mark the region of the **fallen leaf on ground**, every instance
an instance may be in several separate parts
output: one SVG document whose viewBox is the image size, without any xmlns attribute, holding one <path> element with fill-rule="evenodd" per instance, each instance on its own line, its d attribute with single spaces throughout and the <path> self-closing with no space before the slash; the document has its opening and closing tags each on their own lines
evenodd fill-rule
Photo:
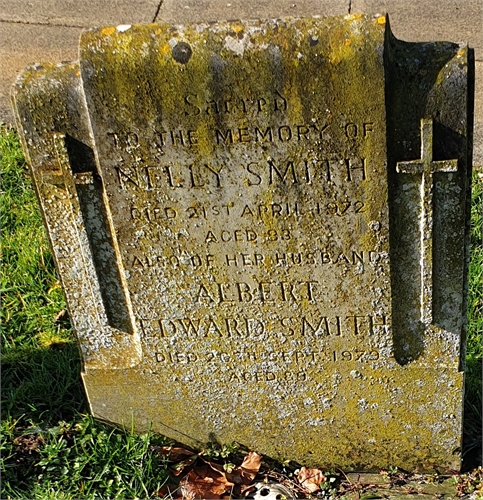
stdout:
<svg viewBox="0 0 483 500">
<path fill-rule="evenodd" d="M 246 484 L 250 484 L 255 478 L 259 471 L 262 459 L 262 456 L 254 452 L 250 452 L 244 459 L 241 465 L 234 468 L 230 476 L 234 476 L 234 482 L 239 483 Z"/>
<path fill-rule="evenodd" d="M 66 319 L 67 319 L 67 311 L 64 309 L 63 309 L 59 311 L 54 320 L 55 323 L 58 323 Z"/>
<path fill-rule="evenodd" d="M 192 470 L 184 477 L 180 483 L 180 487 L 183 498 L 187 500 L 204 499 L 220 499 L 224 493 L 228 492 L 233 488 L 234 484 L 227 480 L 226 476 L 222 472 L 218 471 L 209 465 L 203 465 Z"/>
<path fill-rule="evenodd" d="M 313 493 L 320 490 L 320 484 L 326 482 L 326 477 L 321 470 L 317 469 L 313 469 L 302 467 L 298 474 L 298 480 L 300 483 L 308 492 Z"/>
<path fill-rule="evenodd" d="M 200 458 L 202 462 L 203 462 L 209 467 L 215 471 L 215 472 L 223 475 L 226 476 L 226 473 L 222 465 L 218 464 L 217 463 L 208 461 L 201 457 Z"/>
<path fill-rule="evenodd" d="M 244 498 L 256 491 L 256 485 L 254 484 L 250 484 L 252 485 L 243 485 L 239 486 L 240 495 L 243 499 Z"/>
</svg>

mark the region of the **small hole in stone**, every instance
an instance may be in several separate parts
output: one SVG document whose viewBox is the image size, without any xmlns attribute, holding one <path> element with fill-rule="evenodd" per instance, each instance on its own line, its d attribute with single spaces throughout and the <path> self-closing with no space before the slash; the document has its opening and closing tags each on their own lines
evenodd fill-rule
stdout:
<svg viewBox="0 0 483 500">
<path fill-rule="evenodd" d="M 186 64 L 192 56 L 192 49 L 186 42 L 180 42 L 174 46 L 172 50 L 172 56 L 178 63 L 182 64 Z"/>
<path fill-rule="evenodd" d="M 268 496 L 270 493 L 270 489 L 268 488 L 262 488 L 260 491 L 260 495 L 263 496 Z"/>
<path fill-rule="evenodd" d="M 277 500 L 281 500 L 282 499 L 282 495 L 281 494 L 277 494 L 276 499 Z"/>
</svg>

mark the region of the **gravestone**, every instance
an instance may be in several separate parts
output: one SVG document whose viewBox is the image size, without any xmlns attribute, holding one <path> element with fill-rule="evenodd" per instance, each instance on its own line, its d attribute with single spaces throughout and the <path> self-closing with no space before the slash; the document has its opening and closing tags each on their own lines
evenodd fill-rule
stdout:
<svg viewBox="0 0 483 500">
<path fill-rule="evenodd" d="M 397 41 L 391 34 L 386 16 L 359 16 L 252 21 L 177 26 L 161 25 L 107 27 L 83 32 L 78 63 L 30 67 L 18 79 L 13 94 L 19 128 L 83 358 L 83 378 L 93 415 L 111 422 L 152 429 L 197 447 L 208 441 L 236 442 L 274 458 L 353 469 L 459 467 L 462 419 L 469 181 L 471 162 L 472 55 L 466 46 L 446 42 L 413 44 Z"/>
</svg>

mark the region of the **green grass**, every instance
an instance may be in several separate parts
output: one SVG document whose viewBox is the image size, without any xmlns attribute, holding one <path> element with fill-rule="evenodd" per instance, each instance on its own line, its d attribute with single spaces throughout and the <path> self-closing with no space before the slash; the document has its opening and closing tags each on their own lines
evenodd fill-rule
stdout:
<svg viewBox="0 0 483 500">
<path fill-rule="evenodd" d="M 483 418 L 482 411 L 482 356 L 483 306 L 483 216 L 482 212 L 483 204 L 483 172 L 474 172 L 473 181 L 471 214 L 470 257 L 468 295 L 468 318 L 466 364 L 465 427 L 464 444 L 468 447 L 481 442 L 482 422 Z"/>
<path fill-rule="evenodd" d="M 1 312 L 2 360 L 2 409 L 1 436 L 2 498 L 35 499 L 153 498 L 168 476 L 167 467 L 152 447 L 164 443 L 164 438 L 152 434 L 136 435 L 130 430 L 113 429 L 93 420 L 89 415 L 80 377 L 81 366 L 76 342 L 65 314 L 65 304 L 45 235 L 37 203 L 16 133 L 2 127 L 0 134 L 2 185 L 0 212 L 2 232 L 2 271 L 1 278 L 2 308 Z M 482 281 L 483 254 L 481 209 L 483 180 L 474 178 L 471 243 L 472 247 L 468 307 L 469 313 L 465 410 L 466 443 L 469 447 L 481 437 Z"/>
<path fill-rule="evenodd" d="M 2 356 L 2 396 L 1 449 L 2 485 L 1 498 L 36 499 L 153 498 L 168 476 L 166 464 L 160 460 L 151 447 L 165 443 L 165 438 L 149 434 L 138 436 L 130 430 L 113 429 L 94 421 L 87 413 L 87 405 L 80 378 L 81 366 L 77 344 L 65 315 L 65 303 L 46 238 L 37 202 L 16 132 L 2 128 L 0 136 L 2 187 L 0 207 L 2 233 L 1 316 Z"/>
<path fill-rule="evenodd" d="M 468 351 L 467 353 L 470 358 L 482 358 L 482 340 L 483 318 L 483 291 L 482 287 L 483 279 L 483 215 L 482 211 L 483 205 L 483 171 L 478 175 L 476 171 L 473 178 L 471 217 L 472 223 L 470 237 L 471 259 L 470 258 L 469 277 L 468 310 L 469 323 L 468 324 Z"/>
<path fill-rule="evenodd" d="M 5 445 L 2 444 L 4 497 L 24 499 L 48 499 L 140 498 L 153 498 L 167 479 L 166 465 L 153 450 L 153 444 L 160 441 L 150 434 L 138 436 L 133 433 L 108 428 L 93 421 L 91 417 L 81 417 L 70 423 L 60 422 L 56 425 L 48 428 L 32 425 L 19 436 L 15 421 L 5 421 L 1 427 L 4 434 Z"/>
</svg>

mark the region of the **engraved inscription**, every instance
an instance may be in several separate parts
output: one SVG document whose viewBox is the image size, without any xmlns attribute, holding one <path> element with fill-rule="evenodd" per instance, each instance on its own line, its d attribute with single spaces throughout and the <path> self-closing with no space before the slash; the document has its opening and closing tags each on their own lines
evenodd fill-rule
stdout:
<svg viewBox="0 0 483 500">
<path fill-rule="evenodd" d="M 228 127 L 223 127 L 208 129 L 208 139 L 216 145 L 255 144 L 298 142 L 328 141 L 334 132 L 333 127 L 329 122 L 320 122 L 314 118 L 308 122 L 284 124 L 276 126 L 256 125 L 232 128 Z M 181 127 L 172 129 L 154 129 L 153 134 L 153 146 L 163 153 L 165 147 L 199 147 L 201 138 L 199 130 Z M 242 114 L 247 114 L 248 108 L 244 99 L 234 99 L 220 103 L 216 101 L 208 101 L 206 107 L 193 103 L 196 96 L 188 95 L 184 101 L 186 105 L 185 116 L 199 116 L 227 114 L 234 114 L 238 111 Z M 374 130 L 375 123 L 369 121 L 357 124 L 351 122 L 339 126 L 341 132 L 346 140 L 351 142 L 365 140 Z M 112 140 L 116 148 L 129 152 L 135 151 L 141 144 L 139 136 L 135 131 L 123 134 L 118 132 L 109 132 L 109 136 Z M 284 112 L 287 108 L 287 102 L 281 105 L 280 101 L 274 100 L 273 107 L 275 111 Z M 263 112 L 266 102 L 262 99 L 258 102 L 264 102 L 263 106 L 256 106 L 257 114 Z"/>
<path fill-rule="evenodd" d="M 260 127 L 258 126 L 233 129 L 215 129 L 214 133 L 216 144 L 254 143 L 279 142 L 298 141 L 321 140 L 325 138 L 324 133 L 328 127 L 328 124 L 322 125 L 313 124 L 291 125 L 282 125 L 278 127 Z"/>
<path fill-rule="evenodd" d="M 157 363 L 184 364 L 188 364 L 200 362 L 205 363 L 216 362 L 225 363 L 276 362 L 280 362 L 286 365 L 297 365 L 301 366 L 314 365 L 325 363 L 350 362 L 368 362 L 380 360 L 381 355 L 379 350 L 375 349 L 362 350 L 354 348 L 350 350 L 321 350 L 309 352 L 297 351 L 274 351 L 258 353 L 247 351 L 237 351 L 229 352 L 211 351 L 207 353 L 184 352 L 172 351 L 157 351 L 153 354 Z"/>
<path fill-rule="evenodd" d="M 346 251 L 322 249 L 315 249 L 308 252 L 298 252 L 250 253 L 236 252 L 232 253 L 210 254 L 185 253 L 181 254 L 145 255 L 136 253 L 132 256 L 131 265 L 133 269 L 174 269 L 187 267 L 195 270 L 204 268 L 221 267 L 243 267 L 282 266 L 287 269 L 294 267 L 303 267 L 308 266 L 312 267 L 345 266 L 358 266 L 362 264 L 369 264 L 387 262 L 388 258 L 386 253 L 373 250 L 368 251 L 351 249 Z"/>
<path fill-rule="evenodd" d="M 279 282 L 273 281 L 261 281 L 252 286 L 246 282 L 224 283 L 208 283 L 200 285 L 196 297 L 196 301 L 202 303 L 213 303 L 217 304 L 228 303 L 234 303 L 269 302 L 273 303 L 278 302 L 300 302 L 304 300 L 318 302 L 318 287 L 319 283 L 316 281 L 305 281 L 293 282 L 283 281 Z"/>
<path fill-rule="evenodd" d="M 163 318 L 159 319 L 139 318 L 140 331 L 145 338 L 157 339 L 176 336 L 180 338 L 243 338 L 255 340 L 262 340 L 270 336 L 303 337 L 317 338 L 332 337 L 347 337 L 351 338 L 368 337 L 374 335 L 375 329 L 381 327 L 387 327 L 387 316 L 373 315 L 328 316 L 314 313 L 311 317 L 306 316 L 298 317 L 283 317 L 273 320 L 244 317 L 215 316 L 189 317 L 175 319 Z"/>
<path fill-rule="evenodd" d="M 282 112 L 286 111 L 288 107 L 288 103 L 284 96 L 276 89 L 272 96 L 261 96 L 248 98 L 236 97 L 228 97 L 224 99 L 214 100 L 203 100 L 198 94 L 187 94 L 184 98 L 184 114 L 188 116 L 230 114 L 236 114 L 241 115 L 266 113 L 267 111 L 276 112 Z"/>
<path fill-rule="evenodd" d="M 277 160 L 271 158 L 238 166 L 241 174 L 237 174 L 237 180 L 241 177 L 244 186 L 262 186 L 328 183 L 329 182 L 348 183 L 366 181 L 368 174 L 367 159 L 363 157 L 349 157 L 341 159 L 336 157 L 319 159 L 310 158 L 304 159 L 288 158 Z M 179 164 L 149 165 L 137 164 L 116 167 L 120 187 L 125 190 L 136 189 L 148 191 L 169 189 L 193 189 L 211 187 L 220 189 L 229 185 L 228 170 L 225 166 L 206 163 L 185 165 Z"/>
<path fill-rule="evenodd" d="M 381 351 L 372 347 L 372 338 L 389 328 L 384 309 L 364 314 L 373 304 L 348 306 L 331 288 L 330 279 L 349 272 L 363 283 L 362 274 L 373 276 L 388 263 L 388 255 L 376 240 L 382 225 L 368 227 L 367 218 L 374 223 L 365 189 L 372 181 L 376 160 L 364 154 L 367 150 L 359 147 L 371 140 L 377 127 L 372 120 L 353 123 L 344 116 L 335 121 L 327 108 L 325 118 L 287 120 L 292 104 L 277 90 L 272 95 L 249 98 L 227 94 L 221 99 L 207 100 L 195 93 L 185 94 L 179 111 L 190 122 L 154 130 L 149 141 L 134 133 L 110 135 L 121 154 L 115 168 L 118 187 L 129 196 L 128 215 L 139 231 L 139 243 L 131 243 L 126 267 L 140 280 L 156 274 L 166 279 L 168 295 L 181 279 L 184 299 L 173 316 L 167 315 L 164 307 L 152 304 L 148 312 L 137 319 L 147 356 L 151 356 L 156 366 L 202 366 L 218 372 L 223 364 L 223 378 L 233 382 L 306 381 L 324 365 L 346 363 L 370 365 L 382 357 Z M 213 340 L 226 344 L 218 349 L 204 349 Z M 215 154 L 198 154 L 209 143 Z M 272 349 L 266 342 L 294 344 Z M 279 119 L 266 122 L 267 112 Z M 211 125 L 197 128 L 198 119 Z M 246 344 L 242 351 L 237 344 L 241 338 Z M 354 224 L 355 238 L 348 229 Z M 272 364 L 270 368 L 259 368 L 264 363 Z M 368 232 L 363 244 L 359 236 Z M 314 226 L 313 239 L 308 232 Z"/>
<path fill-rule="evenodd" d="M 381 359 L 382 355 L 381 350 L 371 348 L 365 349 L 351 348 L 349 349 L 331 349 L 306 351 L 294 350 L 281 350 L 256 352 L 251 350 L 236 350 L 228 351 L 210 350 L 204 353 L 191 351 L 167 350 L 162 349 L 154 351 L 151 355 L 153 360 L 156 364 L 182 368 L 187 365 L 192 366 L 208 366 L 211 372 L 219 372 L 223 374 L 223 378 L 231 382 L 300 382 L 308 380 L 325 365 L 338 365 L 342 364 L 359 369 L 371 367 L 373 363 Z M 362 376 L 359 371 L 353 369 L 350 375 L 356 378 Z M 254 370 L 248 367 L 261 364 L 266 366 L 262 369 L 258 368 Z"/>
<path fill-rule="evenodd" d="M 275 219 L 283 217 L 300 218 L 323 218 L 335 216 L 344 217 L 353 214 L 365 213 L 365 203 L 360 200 L 342 200 L 334 199 L 333 201 L 302 203 L 296 202 L 292 203 L 281 200 L 277 202 L 253 204 L 245 204 L 233 202 L 223 205 L 206 205 L 202 204 L 184 207 L 176 205 L 164 206 L 139 206 L 133 205 L 130 210 L 130 215 L 133 220 L 139 219 L 149 222 L 155 222 L 161 220 L 182 219 L 191 220 L 195 219 L 214 220 L 229 216 L 247 221 L 252 220 L 260 220 Z"/>
</svg>

